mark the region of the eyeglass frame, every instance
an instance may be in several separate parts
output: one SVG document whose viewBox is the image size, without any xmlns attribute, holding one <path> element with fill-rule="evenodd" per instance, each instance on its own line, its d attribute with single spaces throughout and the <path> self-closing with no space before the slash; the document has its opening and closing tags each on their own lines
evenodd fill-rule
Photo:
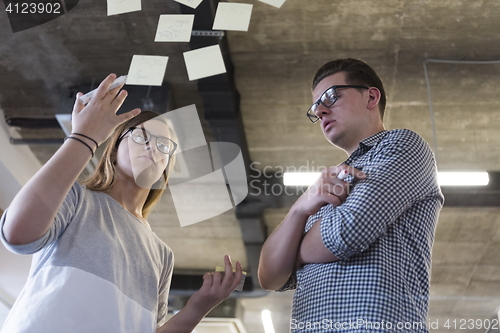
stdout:
<svg viewBox="0 0 500 333">
<path fill-rule="evenodd" d="M 132 136 L 132 141 L 137 144 L 142 145 L 149 145 L 149 142 L 150 144 L 152 138 L 156 138 L 156 146 L 158 150 L 159 151 L 163 154 L 169 155 L 171 157 L 179 145 L 174 141 L 164 136 L 159 136 L 153 135 L 146 129 L 141 125 L 140 127 L 136 126 L 131 127 L 126 130 L 118 139 L 116 143 L 116 148 L 119 144 L 128 133 L 131 132 L 136 129 L 140 129 L 144 132 L 146 132 L 150 135 L 150 139 L 148 140 L 143 144 L 136 142 Z M 172 142 L 174 146 L 171 152 L 167 153 L 164 152 L 159 149 L 158 148 L 158 141 L 157 141 L 160 137 L 168 140 Z"/>
<path fill-rule="evenodd" d="M 370 89 L 369 87 L 361 85 L 333 85 L 325 90 L 317 101 L 311 105 L 309 109 L 307 110 L 306 115 L 311 122 L 314 123 L 318 122 L 320 118 L 316 115 L 316 110 L 320 103 L 321 104 L 327 108 L 331 107 L 335 104 L 338 99 L 337 92 L 337 88 L 347 88 L 366 89 Z M 335 100 L 329 105 L 325 105 L 327 104 L 323 103 L 322 98 L 326 93 L 328 90 L 332 89 L 333 87 L 335 98 Z M 312 110 L 314 106 L 316 105 L 315 110 L 312 112 L 315 114 L 310 114 L 311 108 Z M 316 117 L 316 120 L 313 120 L 313 117 Z"/>
</svg>

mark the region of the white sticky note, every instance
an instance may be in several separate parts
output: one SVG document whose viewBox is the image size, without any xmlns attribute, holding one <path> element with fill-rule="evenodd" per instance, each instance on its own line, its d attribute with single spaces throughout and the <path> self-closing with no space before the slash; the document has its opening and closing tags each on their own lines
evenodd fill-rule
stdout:
<svg viewBox="0 0 500 333">
<path fill-rule="evenodd" d="M 171 122 L 176 132 L 178 142 L 178 146 L 175 153 L 185 152 L 186 151 L 207 145 L 207 144 L 195 104 L 194 104 L 164 113 L 163 116 Z"/>
<path fill-rule="evenodd" d="M 195 9 L 202 1 L 203 0 L 173 0 L 177 2 L 185 5 Z"/>
<path fill-rule="evenodd" d="M 191 37 L 192 30 L 194 19 L 194 14 L 189 14 L 185 15 L 160 15 L 159 21 L 155 38 L 155 42 L 189 42 Z"/>
<path fill-rule="evenodd" d="M 138 85 L 157 86 L 161 86 L 163 81 L 168 61 L 168 57 L 162 56 L 138 55 L 134 55 L 132 59 L 128 74 L 127 85 Z"/>
<path fill-rule="evenodd" d="M 225 73 L 226 70 L 219 44 L 190 51 L 184 53 L 184 57 L 189 78 L 190 81 L 219 74 Z"/>
<path fill-rule="evenodd" d="M 249 4 L 235 3 L 229 3 L 219 2 L 213 26 L 213 30 L 225 30 L 244 31 L 248 31 L 253 5 Z"/>
<path fill-rule="evenodd" d="M 174 185 L 170 185 L 169 187 L 180 224 L 182 227 L 203 221 L 221 214 L 233 208 L 224 177 L 221 169 L 220 169 L 206 175 L 189 181 Z"/>
<path fill-rule="evenodd" d="M 258 1 L 263 2 L 265 3 L 273 6 L 279 8 L 283 5 L 286 0 L 260 0 Z"/>
<path fill-rule="evenodd" d="M 141 9 L 141 0 L 107 0 L 107 14 L 108 16 L 120 14 L 129 12 L 140 11 Z"/>
</svg>

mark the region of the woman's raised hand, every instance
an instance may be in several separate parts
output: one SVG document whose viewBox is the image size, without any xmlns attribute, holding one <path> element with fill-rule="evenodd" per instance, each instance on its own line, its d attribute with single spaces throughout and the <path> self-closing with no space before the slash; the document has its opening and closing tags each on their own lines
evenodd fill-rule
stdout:
<svg viewBox="0 0 500 333">
<path fill-rule="evenodd" d="M 83 94 L 79 92 L 77 95 L 72 114 L 72 129 L 73 133 L 81 133 L 93 139 L 100 144 L 107 139 L 118 125 L 132 118 L 142 112 L 138 108 L 126 113 L 117 116 L 116 113 L 124 101 L 128 93 L 124 90 L 120 91 L 123 85 L 108 91 L 109 88 L 116 78 L 116 74 L 110 74 L 101 82 L 94 95 L 86 106 L 79 100 Z"/>
</svg>

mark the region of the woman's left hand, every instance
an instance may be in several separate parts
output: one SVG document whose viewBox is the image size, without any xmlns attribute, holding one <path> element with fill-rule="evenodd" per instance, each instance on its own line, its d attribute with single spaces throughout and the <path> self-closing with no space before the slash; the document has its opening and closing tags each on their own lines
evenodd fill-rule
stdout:
<svg viewBox="0 0 500 333">
<path fill-rule="evenodd" d="M 231 261 L 228 255 L 224 256 L 225 266 L 225 272 L 216 272 L 206 273 L 203 277 L 203 286 L 190 298 L 185 307 L 176 314 L 161 327 L 157 329 L 156 333 L 187 333 L 192 332 L 197 325 L 210 310 L 227 298 L 238 285 L 243 275 L 240 261 L 236 263 L 236 272 L 234 274 Z"/>
<path fill-rule="evenodd" d="M 240 282 L 243 274 L 240 261 L 236 263 L 236 269 L 234 273 L 233 272 L 231 261 L 228 255 L 224 256 L 225 266 L 225 272 L 213 272 L 204 274 L 202 287 L 190 298 L 189 303 L 200 311 L 208 313 L 211 309 L 229 297 L 232 291 L 234 291 Z"/>
</svg>

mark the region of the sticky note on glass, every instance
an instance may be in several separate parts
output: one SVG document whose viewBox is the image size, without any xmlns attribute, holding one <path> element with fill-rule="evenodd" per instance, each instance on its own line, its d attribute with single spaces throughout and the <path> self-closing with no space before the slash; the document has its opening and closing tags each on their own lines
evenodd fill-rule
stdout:
<svg viewBox="0 0 500 333">
<path fill-rule="evenodd" d="M 191 37 L 192 30 L 194 19 L 194 14 L 188 14 L 186 15 L 161 15 L 159 21 L 155 38 L 155 42 L 189 42 Z"/>
<path fill-rule="evenodd" d="M 215 75 L 225 73 L 226 70 L 219 44 L 190 51 L 184 53 L 184 57 L 187 70 L 190 81 Z"/>
<path fill-rule="evenodd" d="M 286 0 L 258 0 L 260 1 L 273 6 L 279 8 L 281 7 Z"/>
<path fill-rule="evenodd" d="M 225 30 L 244 31 L 248 31 L 253 5 L 249 4 L 235 3 L 231 3 L 219 2 L 213 26 L 213 30 Z"/>
<path fill-rule="evenodd" d="M 138 55 L 134 55 L 132 59 L 128 74 L 127 83 L 129 85 L 137 85 L 158 86 L 162 85 L 168 61 L 168 57 L 162 56 Z"/>
<path fill-rule="evenodd" d="M 114 15 L 141 10 L 141 0 L 107 0 L 107 15 L 109 16 Z"/>
<path fill-rule="evenodd" d="M 243 271 L 242 270 L 242 274 L 243 272 L 240 282 L 236 288 L 235 289 L 236 291 L 240 291 L 241 292 L 243 290 L 244 282 L 246 278 L 247 272 Z M 220 266 L 216 266 L 215 270 L 216 272 L 220 272 L 222 273 L 222 277 L 224 277 L 225 268 Z M 237 270 L 233 269 L 233 273 Z"/>
<path fill-rule="evenodd" d="M 195 9 L 202 1 L 203 0 L 173 0 L 177 2 L 185 5 Z"/>
</svg>

